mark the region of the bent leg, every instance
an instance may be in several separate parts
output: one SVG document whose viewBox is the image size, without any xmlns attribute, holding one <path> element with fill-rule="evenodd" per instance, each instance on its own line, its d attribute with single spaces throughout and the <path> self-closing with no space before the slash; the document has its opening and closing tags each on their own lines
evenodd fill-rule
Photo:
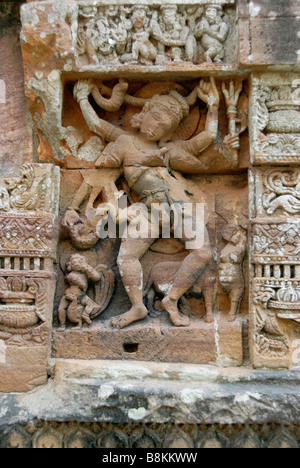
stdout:
<svg viewBox="0 0 300 468">
<path fill-rule="evenodd" d="M 178 301 L 193 285 L 197 281 L 208 265 L 212 260 L 212 253 L 207 230 L 205 228 L 205 241 L 203 247 L 197 250 L 192 250 L 182 263 L 182 264 L 177 273 L 171 290 L 169 294 L 162 302 L 165 309 L 168 313 L 171 321 L 175 326 L 182 326 L 184 327 L 189 325 L 189 319 L 181 314 L 178 309 Z"/>
<path fill-rule="evenodd" d="M 244 286 L 242 287 L 233 288 L 229 295 L 231 301 L 231 305 L 230 312 L 228 317 L 228 321 L 233 322 L 237 318 L 243 297 L 244 297 L 245 290 Z"/>
</svg>

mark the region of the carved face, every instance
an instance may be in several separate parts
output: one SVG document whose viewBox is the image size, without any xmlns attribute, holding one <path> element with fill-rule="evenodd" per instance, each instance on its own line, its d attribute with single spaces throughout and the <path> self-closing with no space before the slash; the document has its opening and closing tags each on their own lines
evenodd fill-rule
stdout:
<svg viewBox="0 0 300 468">
<path fill-rule="evenodd" d="M 167 112 L 162 109 L 154 108 L 145 114 L 142 124 L 141 129 L 141 133 L 145 135 L 149 141 L 153 142 L 157 142 L 161 140 L 165 137 L 170 133 L 174 126 L 174 120 Z"/>
<path fill-rule="evenodd" d="M 132 17 L 132 22 L 134 27 L 140 28 L 144 25 L 146 14 L 145 10 L 141 9 L 139 9 L 135 11 Z"/>
<path fill-rule="evenodd" d="M 174 25 L 176 22 L 177 9 L 172 7 L 168 7 L 163 9 L 163 19 L 164 23 L 168 26 Z"/>
<path fill-rule="evenodd" d="M 118 15 L 118 6 L 110 5 L 106 12 L 108 16 L 114 17 Z"/>
<path fill-rule="evenodd" d="M 218 11 L 215 7 L 208 7 L 205 13 L 205 16 L 209 23 L 212 24 L 213 24 L 217 22 L 219 18 Z"/>
</svg>

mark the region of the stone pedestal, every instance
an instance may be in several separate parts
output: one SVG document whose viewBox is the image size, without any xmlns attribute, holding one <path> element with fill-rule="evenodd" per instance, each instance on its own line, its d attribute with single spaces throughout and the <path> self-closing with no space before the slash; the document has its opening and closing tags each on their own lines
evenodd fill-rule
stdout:
<svg viewBox="0 0 300 468">
<path fill-rule="evenodd" d="M 149 318 L 142 324 L 136 324 L 126 329 L 117 331 L 110 328 L 109 323 L 103 322 L 82 330 L 67 329 L 63 330 L 55 330 L 53 337 L 53 355 L 59 359 L 103 359 L 114 360 L 118 359 L 142 361 L 205 364 L 219 364 L 227 366 L 234 365 L 241 366 L 243 362 L 242 335 L 242 321 L 239 320 L 232 324 L 223 316 L 213 324 L 205 324 L 204 320 L 194 319 L 189 327 L 180 329 L 168 324 L 168 319 L 155 319 Z"/>
</svg>

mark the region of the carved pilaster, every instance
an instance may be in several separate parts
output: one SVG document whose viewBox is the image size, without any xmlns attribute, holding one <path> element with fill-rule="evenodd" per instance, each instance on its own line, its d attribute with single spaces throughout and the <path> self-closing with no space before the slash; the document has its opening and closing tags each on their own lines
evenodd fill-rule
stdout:
<svg viewBox="0 0 300 468">
<path fill-rule="evenodd" d="M 265 367 L 276 368 L 297 365 L 297 355 L 300 333 L 300 255 L 299 232 L 300 198 L 300 169 L 296 166 L 300 165 L 300 100 L 299 75 L 289 74 L 284 75 L 266 74 L 261 76 L 255 75 L 252 79 L 252 91 L 250 116 L 251 151 L 253 163 L 262 167 L 254 169 L 250 175 L 252 207 L 252 243 L 251 252 L 252 272 L 251 325 L 250 339 L 253 365 L 257 367 Z"/>
<path fill-rule="evenodd" d="M 27 391 L 47 381 L 47 361 L 50 349 L 50 336 L 52 324 L 52 314 L 56 280 L 56 276 L 53 265 L 56 260 L 56 251 L 58 232 L 57 220 L 59 201 L 59 168 L 49 165 L 31 164 L 23 167 L 18 174 L 0 180 L 0 392 L 19 391 Z"/>
</svg>

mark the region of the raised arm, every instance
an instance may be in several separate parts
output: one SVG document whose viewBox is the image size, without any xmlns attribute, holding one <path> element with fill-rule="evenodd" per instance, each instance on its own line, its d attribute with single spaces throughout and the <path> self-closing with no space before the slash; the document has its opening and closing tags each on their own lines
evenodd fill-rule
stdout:
<svg viewBox="0 0 300 468">
<path fill-rule="evenodd" d="M 212 144 L 217 137 L 218 131 L 218 114 L 220 99 L 219 93 L 216 86 L 214 78 L 211 78 L 209 83 L 201 80 L 199 87 L 197 89 L 198 97 L 204 102 L 208 105 L 208 114 L 207 114 L 205 130 L 201 133 L 195 137 L 188 141 L 182 143 L 183 147 L 196 156 L 199 156 L 201 152 L 211 144 Z"/>
<path fill-rule="evenodd" d="M 104 140 L 108 142 L 115 141 L 119 136 L 129 134 L 127 132 L 99 118 L 99 117 L 91 105 L 89 101 L 89 96 L 93 91 L 94 85 L 91 81 L 87 80 L 83 80 L 78 82 L 75 86 L 74 91 L 74 96 L 77 100 L 80 106 L 85 120 L 90 130 L 100 136 Z"/>
</svg>

